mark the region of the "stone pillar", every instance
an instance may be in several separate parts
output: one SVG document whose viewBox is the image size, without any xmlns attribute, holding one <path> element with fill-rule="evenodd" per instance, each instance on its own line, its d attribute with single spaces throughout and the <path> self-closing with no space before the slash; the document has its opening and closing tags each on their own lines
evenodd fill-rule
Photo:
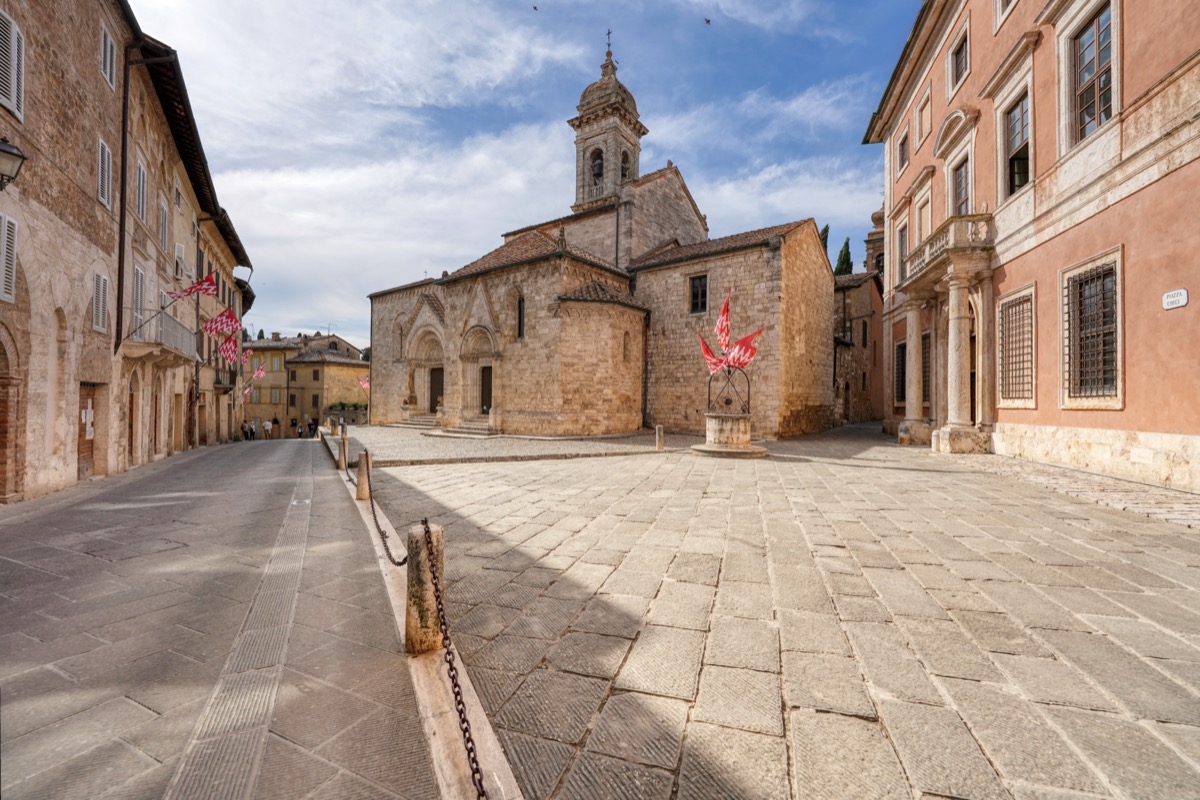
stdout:
<svg viewBox="0 0 1200 800">
<path fill-rule="evenodd" d="M 364 450 L 360 454 L 358 461 L 356 492 L 356 500 L 370 500 L 370 483 L 369 479 L 370 461 L 370 455 L 368 451 Z"/>
<path fill-rule="evenodd" d="M 971 427 L 970 408 L 970 311 L 967 278 L 951 276 L 949 284 L 947 398 L 947 424 L 952 428 Z"/>
<path fill-rule="evenodd" d="M 346 460 L 347 444 L 346 440 L 342 439 L 338 441 L 338 453 L 337 466 L 340 471 L 345 471 L 347 467 Z"/>
<path fill-rule="evenodd" d="M 976 319 L 977 355 L 976 367 L 977 377 L 977 423 L 985 430 L 990 430 L 995 421 L 996 333 L 994 299 L 994 288 L 989 275 L 977 285 L 977 307 L 981 310 Z"/>
<path fill-rule="evenodd" d="M 906 306 L 906 373 L 905 392 L 906 396 L 905 423 L 923 423 L 924 419 L 921 376 L 922 376 L 922 319 L 921 308 L 922 300 L 913 299 Z"/>
<path fill-rule="evenodd" d="M 664 431 L 662 425 L 656 425 L 655 429 L 656 441 L 656 450 L 660 452 L 664 450 Z"/>
<path fill-rule="evenodd" d="M 440 623 L 431 575 L 437 574 L 440 586 L 444 589 L 444 529 L 440 526 L 430 524 L 433 553 L 429 553 L 422 524 L 410 526 L 407 542 L 407 602 L 405 626 L 405 650 L 412 655 L 436 650 L 442 646 Z"/>
</svg>

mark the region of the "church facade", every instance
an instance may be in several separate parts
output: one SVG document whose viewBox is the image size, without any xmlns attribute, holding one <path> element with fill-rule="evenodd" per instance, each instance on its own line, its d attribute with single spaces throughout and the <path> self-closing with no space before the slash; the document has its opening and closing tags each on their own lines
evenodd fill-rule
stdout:
<svg viewBox="0 0 1200 800">
<path fill-rule="evenodd" d="M 593 435 L 625 433 L 661 423 L 668 431 L 703 432 L 708 401 L 708 373 L 700 353 L 699 334 L 715 346 L 712 330 L 725 297 L 730 295 L 734 339 L 763 327 L 758 356 L 750 366 L 752 427 L 756 436 L 781 437 L 825 429 L 833 423 L 833 341 L 828 332 L 833 315 L 833 277 L 815 222 L 808 219 L 715 239 L 675 165 L 640 174 L 640 140 L 645 134 L 632 93 L 618 80 L 610 51 L 597 81 L 585 88 L 571 125 L 576 132 L 576 200 L 569 215 L 505 233 L 500 247 L 455 271 L 369 295 L 372 303 L 371 422 L 380 425 L 422 417 L 444 428 L 524 434 Z"/>
</svg>

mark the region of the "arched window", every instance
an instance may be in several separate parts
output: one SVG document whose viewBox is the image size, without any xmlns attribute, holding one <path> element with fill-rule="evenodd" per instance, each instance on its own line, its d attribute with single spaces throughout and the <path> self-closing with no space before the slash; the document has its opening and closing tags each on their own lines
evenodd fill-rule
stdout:
<svg viewBox="0 0 1200 800">
<path fill-rule="evenodd" d="M 517 298 L 517 338 L 524 338 L 525 332 L 525 301 L 522 295 Z"/>
<path fill-rule="evenodd" d="M 630 166 L 630 160 L 628 152 L 623 152 L 622 155 L 620 176 L 622 181 L 626 180 L 629 176 Z"/>
<path fill-rule="evenodd" d="M 590 161 L 593 186 L 601 186 L 603 182 L 604 170 L 604 159 L 603 152 L 598 149 L 592 152 Z"/>
<path fill-rule="evenodd" d="M 628 331 L 623 333 L 623 362 L 629 362 L 631 358 L 631 346 L 630 335 Z"/>
</svg>

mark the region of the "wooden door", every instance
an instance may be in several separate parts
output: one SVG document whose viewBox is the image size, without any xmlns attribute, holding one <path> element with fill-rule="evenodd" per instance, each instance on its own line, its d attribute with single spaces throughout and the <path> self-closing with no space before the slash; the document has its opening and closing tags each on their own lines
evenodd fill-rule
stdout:
<svg viewBox="0 0 1200 800">
<path fill-rule="evenodd" d="M 436 413 L 437 409 L 440 404 L 439 400 L 444 395 L 444 369 L 439 367 L 430 369 L 430 388 L 429 409 L 430 413 Z"/>
<path fill-rule="evenodd" d="M 95 386 L 85 384 L 80 386 L 80 410 L 77 443 L 77 478 L 81 481 L 92 476 L 94 472 L 94 457 L 93 453 L 94 427 Z"/>
<path fill-rule="evenodd" d="M 492 407 L 492 366 L 485 366 L 481 368 L 481 413 L 487 415 Z"/>
</svg>

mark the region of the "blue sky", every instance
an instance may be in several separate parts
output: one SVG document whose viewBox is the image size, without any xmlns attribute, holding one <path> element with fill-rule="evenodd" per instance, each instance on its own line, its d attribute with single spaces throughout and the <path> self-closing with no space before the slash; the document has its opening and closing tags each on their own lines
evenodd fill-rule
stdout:
<svg viewBox="0 0 1200 800">
<path fill-rule="evenodd" d="M 477 0 L 322 0 L 131 0 L 143 30 L 177 49 L 220 202 L 227 208 L 254 264 L 255 305 L 246 318 L 247 328 L 292 334 L 329 329 L 362 346 L 369 342 L 370 292 L 454 270 L 500 245 L 502 232 L 565 215 L 574 199 L 574 133 L 567 125 L 584 87 L 598 78 L 609 28 L 620 80 L 632 91 L 649 134 L 642 140 L 642 173 L 663 167 L 669 158 L 679 167 L 715 237 L 808 217 L 830 226 L 830 259 L 848 235 L 858 270 L 871 213 L 882 204 L 883 151 L 859 144 L 920 5 L 920 0 L 660 0 L 484 2 Z"/>
</svg>

